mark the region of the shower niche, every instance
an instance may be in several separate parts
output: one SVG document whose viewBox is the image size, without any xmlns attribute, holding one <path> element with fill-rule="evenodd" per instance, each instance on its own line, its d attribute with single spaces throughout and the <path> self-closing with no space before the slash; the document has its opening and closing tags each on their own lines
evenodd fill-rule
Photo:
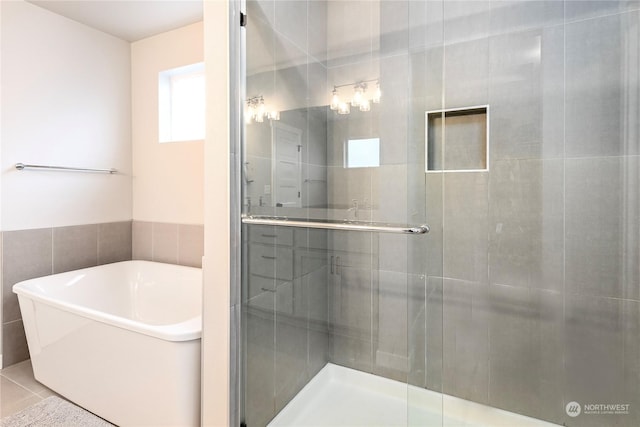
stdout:
<svg viewBox="0 0 640 427">
<path fill-rule="evenodd" d="M 456 172 L 476 172 L 489 170 L 489 105 L 431 111 L 425 112 L 425 168 L 427 173 Z"/>
</svg>

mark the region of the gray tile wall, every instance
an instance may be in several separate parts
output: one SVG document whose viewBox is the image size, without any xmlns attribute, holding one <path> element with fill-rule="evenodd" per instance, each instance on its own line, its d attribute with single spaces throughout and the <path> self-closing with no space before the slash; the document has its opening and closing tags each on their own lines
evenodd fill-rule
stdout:
<svg viewBox="0 0 640 427">
<path fill-rule="evenodd" d="M 204 251 L 204 225 L 193 225 L 151 222 L 134 220 L 132 224 L 132 259 L 169 263 L 201 268 Z"/>
<path fill-rule="evenodd" d="M 25 360 L 29 357 L 22 319 L 17 297 L 12 291 L 12 286 L 20 281 L 61 272 L 131 259 L 132 240 L 131 235 L 131 221 L 30 230 L 7 231 L 2 233 L 2 285 L 3 295 L 2 328 L 3 367 Z"/>
<path fill-rule="evenodd" d="M 250 426 L 265 426 L 327 362 L 329 349 L 327 280 L 330 273 L 326 231 L 252 226 L 244 226 L 242 233 L 243 268 L 242 275 L 242 358 L 243 374 L 240 389 L 244 406 L 242 412 L 243 420 Z M 280 112 L 280 123 L 301 130 L 300 170 L 302 182 L 300 204 L 294 216 L 306 217 L 313 208 L 317 212 L 327 209 L 327 108 L 327 6 L 325 2 L 275 1 L 247 1 L 248 26 L 254 31 L 247 31 L 247 49 L 257 53 L 247 58 L 247 96 L 263 95 L 267 104 L 275 105 Z M 291 208 L 275 208 L 272 187 L 272 129 L 266 119 L 264 123 L 252 123 L 246 126 L 245 177 L 243 181 L 243 212 L 270 214 L 289 214 Z"/>
<path fill-rule="evenodd" d="M 371 35 L 380 40 L 380 49 L 353 55 L 328 69 L 329 78 L 380 73 L 383 85 L 383 102 L 370 115 L 328 116 L 329 205 L 348 205 L 352 199 L 369 199 L 372 219 L 412 223 L 426 218 L 432 230 L 425 239 L 381 235 L 376 237 L 340 239 L 336 234 L 328 240 L 332 253 L 354 262 L 360 256 L 368 261 L 360 266 L 347 266 L 340 277 L 329 276 L 330 361 L 568 426 L 639 425 L 640 419 L 638 324 L 640 313 L 640 109 L 640 73 L 637 66 L 640 55 L 640 2 L 512 1 L 503 2 L 456 2 L 402 3 L 382 4 L 378 29 L 372 24 Z M 419 204 L 424 183 L 424 111 L 490 104 L 490 170 L 485 173 L 427 175 L 426 179 L 426 215 Z M 342 168 L 342 141 L 367 135 L 381 137 L 381 168 L 349 170 Z M 630 403 L 630 415 L 567 417 L 564 405 L 572 400 L 583 402 L 611 402 Z"/>
<path fill-rule="evenodd" d="M 327 280 L 331 272 L 327 250 L 327 232 L 323 230 L 311 230 L 257 226 L 245 226 L 243 235 L 244 243 L 244 256 L 251 261 L 243 266 L 243 319 L 244 377 L 243 398 L 245 402 L 244 419 L 248 425 L 266 425 L 302 388 L 328 361 L 329 344 Z"/>
<path fill-rule="evenodd" d="M 569 426 L 640 425 L 640 163 L 640 72 L 640 1 L 540 1 L 396 2 L 333 2 L 318 15 L 330 21 L 318 37 L 326 37 L 326 46 L 297 23 L 283 23 L 285 3 L 260 2 L 264 27 L 279 21 L 286 39 L 279 47 L 278 34 L 269 34 L 269 53 L 285 58 L 318 44 L 314 58 L 292 70 L 252 84 L 275 92 L 277 83 L 287 98 L 309 104 L 312 67 L 326 66 L 325 106 L 331 85 L 380 77 L 384 99 L 369 112 L 339 116 L 328 110 L 326 117 L 326 166 L 328 215 L 338 219 L 355 219 L 349 210 L 355 198 L 360 207 L 357 219 L 406 223 L 428 222 L 432 231 L 424 238 L 337 232 L 327 234 L 326 268 L 313 281 L 325 308 L 328 333 L 319 331 L 317 367 L 328 361 Z M 278 307 L 305 310 L 281 298 L 295 294 L 296 284 L 285 279 L 266 281 L 281 293 L 264 294 L 259 306 L 271 308 L 271 316 L 253 313 L 246 319 L 249 329 L 247 401 L 255 410 L 253 422 L 263 425 L 304 380 L 301 363 L 312 342 L 311 330 L 304 332 L 275 316 Z M 424 174 L 424 111 L 490 104 L 490 163 L 488 173 Z M 342 145 L 348 138 L 380 137 L 381 167 L 345 170 Z M 573 400 L 584 403 L 630 403 L 630 415 L 567 417 L 564 405 Z M 291 5 L 293 14 L 303 16 L 305 5 Z M 280 376 L 282 362 L 296 368 Z M 287 341 L 278 341 L 278 330 L 286 332 Z M 306 4 L 307 15 L 319 2 Z M 260 153 L 265 163 L 271 154 Z M 273 389 L 286 398 L 276 399 Z"/>
<path fill-rule="evenodd" d="M 640 82 L 638 69 L 640 16 L 637 3 L 609 2 L 566 2 L 566 24 L 562 24 L 562 13 L 546 2 L 492 2 L 491 22 L 517 26 L 518 31 L 500 30 L 492 24 L 491 35 L 467 41 L 460 39 L 455 44 L 473 44 L 478 48 L 467 50 L 462 61 L 449 47 L 442 57 L 445 66 L 446 102 L 459 96 L 479 103 L 484 97 L 491 106 L 491 165 L 488 174 L 427 176 L 427 216 L 432 226 L 431 255 L 443 250 L 444 258 L 426 261 L 429 285 L 435 289 L 430 298 L 422 288 L 412 305 L 433 313 L 422 327 L 422 314 L 410 334 L 419 334 L 412 340 L 427 349 L 409 349 L 418 356 L 412 361 L 410 382 L 494 406 L 569 426 L 636 425 L 640 422 L 640 398 L 638 394 L 637 348 L 640 338 L 628 334 L 637 327 L 640 282 L 639 199 L 640 167 L 638 155 Z M 583 415 L 574 420 L 566 415 L 564 405 L 573 400 L 584 403 L 611 401 L 631 404 L 629 415 Z M 467 76 L 455 69 L 461 63 L 474 63 L 478 72 Z M 489 49 L 488 74 L 481 65 L 487 54 L 480 48 L 487 42 Z M 522 7 L 539 8 L 526 21 Z M 481 34 L 482 13 L 472 18 Z M 536 52 L 537 56 L 525 57 L 524 52 Z"/>
<path fill-rule="evenodd" d="M 3 365 L 7 366 L 29 358 L 17 297 L 11 290 L 13 284 L 23 280 L 87 267 L 134 259 L 141 259 L 200 267 L 203 254 L 203 225 L 168 224 L 133 221 L 28 230 L 8 231 L 2 233 L 3 334 Z"/>
</svg>

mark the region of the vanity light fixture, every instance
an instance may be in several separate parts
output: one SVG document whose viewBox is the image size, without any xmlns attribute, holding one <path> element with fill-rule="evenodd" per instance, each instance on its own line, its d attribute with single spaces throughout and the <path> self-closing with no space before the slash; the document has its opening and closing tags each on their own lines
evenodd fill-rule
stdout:
<svg viewBox="0 0 640 427">
<path fill-rule="evenodd" d="M 364 99 L 364 92 L 366 89 L 366 84 L 364 83 L 357 83 L 354 88 L 354 95 L 351 101 L 351 106 L 355 107 L 359 107 L 362 102 Z"/>
<path fill-rule="evenodd" d="M 263 95 L 259 95 L 247 99 L 246 103 L 245 120 L 247 124 L 249 124 L 254 121 L 258 123 L 263 123 L 265 118 L 269 120 L 280 120 L 280 115 L 279 111 L 275 110 L 268 111 Z"/>
<path fill-rule="evenodd" d="M 350 105 L 349 103 L 341 102 L 337 110 L 338 114 L 344 115 L 349 114 L 350 114 Z"/>
<path fill-rule="evenodd" d="M 352 106 L 363 112 L 371 111 L 371 103 L 380 104 L 381 93 L 379 80 L 374 80 L 359 81 L 357 82 L 334 86 L 333 90 L 331 94 L 330 109 L 342 115 L 350 114 Z M 339 92 L 339 88 L 343 88 L 353 86 L 353 95 L 350 100 L 341 100 Z M 376 82 L 376 89 L 370 98 L 367 93 L 368 83 L 372 83 Z"/>
<path fill-rule="evenodd" d="M 379 80 L 376 85 L 376 89 L 374 93 L 374 95 L 372 99 L 372 102 L 377 104 L 380 103 L 381 96 L 381 92 Z"/>
<path fill-rule="evenodd" d="M 339 109 L 340 104 L 340 100 L 337 92 L 337 88 L 335 86 L 334 89 L 332 93 L 332 96 L 330 105 L 330 109 L 335 111 Z"/>
<path fill-rule="evenodd" d="M 368 99 L 365 98 L 360 102 L 359 107 L 360 111 L 365 112 L 370 111 L 371 107 L 370 102 Z"/>
</svg>

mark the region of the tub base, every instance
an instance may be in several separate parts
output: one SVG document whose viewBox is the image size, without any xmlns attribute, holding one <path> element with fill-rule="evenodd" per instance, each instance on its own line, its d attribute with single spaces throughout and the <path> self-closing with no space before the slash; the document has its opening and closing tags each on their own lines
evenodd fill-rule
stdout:
<svg viewBox="0 0 640 427">
<path fill-rule="evenodd" d="M 19 301 L 36 379 L 59 394 L 103 418 L 121 427 L 136 426 L 198 426 L 200 422 L 200 339 L 172 342 L 131 331 L 86 318 L 19 296 Z"/>
</svg>

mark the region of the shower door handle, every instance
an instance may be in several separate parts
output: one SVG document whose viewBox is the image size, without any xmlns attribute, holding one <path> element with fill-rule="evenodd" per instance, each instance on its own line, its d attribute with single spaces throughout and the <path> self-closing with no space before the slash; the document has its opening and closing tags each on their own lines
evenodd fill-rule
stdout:
<svg viewBox="0 0 640 427">
<path fill-rule="evenodd" d="M 410 227 L 395 226 L 388 224 L 357 222 L 331 222 L 309 221 L 302 219 L 291 219 L 284 217 L 246 216 L 242 216 L 242 223 L 246 224 L 279 226 L 303 228 L 353 231 L 380 232 L 416 235 L 429 233 L 429 225 L 422 225 Z"/>
</svg>

